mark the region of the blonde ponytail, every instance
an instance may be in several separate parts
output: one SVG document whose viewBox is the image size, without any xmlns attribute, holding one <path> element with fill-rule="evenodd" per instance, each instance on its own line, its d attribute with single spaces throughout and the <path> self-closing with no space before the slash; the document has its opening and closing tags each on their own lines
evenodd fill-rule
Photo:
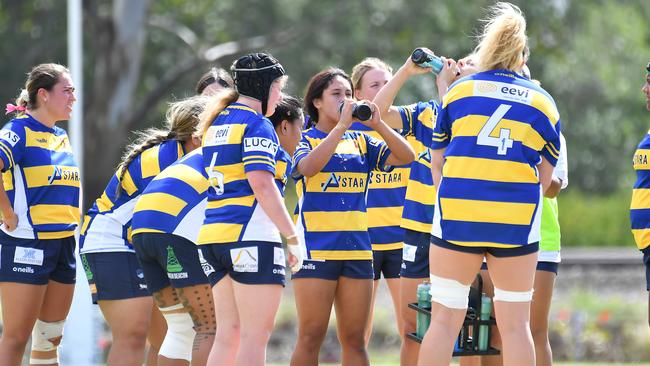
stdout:
<svg viewBox="0 0 650 366">
<path fill-rule="evenodd" d="M 490 16 L 484 20 L 485 24 L 483 32 L 479 39 L 479 43 L 474 52 L 477 55 L 479 71 L 484 71 L 498 69 L 505 69 L 513 71 L 519 71 L 527 59 L 528 55 L 526 28 L 526 21 L 522 12 L 517 6 L 506 2 L 499 2 L 490 8 Z"/>
<path fill-rule="evenodd" d="M 200 122 L 197 127 L 195 134 L 195 136 L 200 137 L 207 131 L 216 117 L 220 113 L 229 105 L 235 102 L 239 97 L 239 93 L 233 89 L 223 89 L 209 99 L 211 100 L 200 117 Z"/>
</svg>

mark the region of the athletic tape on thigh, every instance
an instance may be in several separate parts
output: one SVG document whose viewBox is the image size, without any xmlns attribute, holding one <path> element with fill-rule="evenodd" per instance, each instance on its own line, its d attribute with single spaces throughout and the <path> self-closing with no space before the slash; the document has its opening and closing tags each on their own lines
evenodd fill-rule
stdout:
<svg viewBox="0 0 650 366">
<path fill-rule="evenodd" d="M 465 285 L 455 280 L 440 277 L 430 274 L 430 280 L 431 286 L 430 293 L 432 297 L 432 302 L 436 302 L 453 309 L 467 309 L 468 305 L 468 297 L 470 289 L 470 285 Z"/>
<path fill-rule="evenodd" d="M 531 302 L 533 294 L 533 289 L 526 291 L 509 291 L 500 289 L 495 287 L 494 290 L 494 296 L 493 301 L 514 302 Z"/>
</svg>

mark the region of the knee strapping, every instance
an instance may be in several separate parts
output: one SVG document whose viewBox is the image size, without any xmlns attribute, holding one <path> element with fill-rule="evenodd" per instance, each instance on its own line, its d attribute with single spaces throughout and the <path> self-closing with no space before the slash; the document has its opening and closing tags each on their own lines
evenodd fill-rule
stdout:
<svg viewBox="0 0 650 366">
<path fill-rule="evenodd" d="M 512 302 L 531 302 L 533 294 L 533 289 L 526 291 L 508 291 L 500 289 L 495 287 L 494 290 L 494 296 L 493 301 Z"/>
<path fill-rule="evenodd" d="M 168 329 L 163 342 L 160 348 L 159 354 L 170 359 L 183 359 L 191 362 L 193 344 L 196 333 L 194 329 L 194 323 L 189 313 L 185 312 L 175 312 L 183 308 L 183 304 L 177 304 L 169 307 L 159 308 L 166 321 Z"/>
<path fill-rule="evenodd" d="M 464 285 L 458 281 L 440 277 L 431 274 L 430 277 L 431 286 L 430 293 L 433 301 L 441 304 L 448 308 L 457 309 L 467 309 L 468 305 L 468 298 L 470 289 L 470 285 Z"/>
<path fill-rule="evenodd" d="M 64 320 L 56 322 L 44 322 L 38 319 L 37 319 L 32 332 L 32 341 L 31 350 L 38 352 L 46 352 L 55 351 L 58 347 L 60 340 L 58 338 L 63 336 Z M 58 363 L 58 353 L 54 358 L 42 359 L 30 357 L 30 364 L 49 364 Z"/>
</svg>

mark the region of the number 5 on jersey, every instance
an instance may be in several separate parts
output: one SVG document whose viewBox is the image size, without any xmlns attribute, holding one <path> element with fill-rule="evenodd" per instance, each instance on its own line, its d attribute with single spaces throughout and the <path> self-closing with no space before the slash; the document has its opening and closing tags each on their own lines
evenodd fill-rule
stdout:
<svg viewBox="0 0 650 366">
<path fill-rule="evenodd" d="M 478 134 L 477 143 L 484 146 L 492 146 L 497 147 L 497 151 L 498 155 L 506 155 L 508 149 L 513 147 L 514 140 L 510 139 L 510 129 L 502 128 L 499 131 L 499 137 L 493 137 L 491 136 L 499 122 L 500 122 L 511 107 L 511 105 L 501 104 L 496 110 L 488 119 Z"/>
<path fill-rule="evenodd" d="M 212 157 L 208 173 L 209 181 L 210 185 L 214 188 L 218 197 L 224 193 L 224 174 L 221 172 L 215 169 L 216 162 L 218 154 L 216 151 L 212 156 Z"/>
</svg>

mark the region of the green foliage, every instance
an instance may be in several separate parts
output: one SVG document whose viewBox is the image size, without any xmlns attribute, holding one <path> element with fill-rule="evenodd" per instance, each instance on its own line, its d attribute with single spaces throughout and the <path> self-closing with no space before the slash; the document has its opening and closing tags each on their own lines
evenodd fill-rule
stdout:
<svg viewBox="0 0 650 366">
<path fill-rule="evenodd" d="M 575 188 L 562 193 L 558 199 L 559 205 L 559 215 L 563 247 L 586 246 L 622 246 L 635 248 L 635 244 L 630 230 L 629 207 L 631 196 L 631 189 L 623 190 L 610 195 L 602 195 L 583 193 Z"/>
<path fill-rule="evenodd" d="M 550 318 L 549 335 L 555 359 L 574 361 L 594 360 L 612 362 L 637 362 L 650 360 L 650 352 L 645 341 L 650 333 L 647 322 L 647 308 L 642 304 L 616 297 L 604 298 L 594 293 L 578 290 L 573 292 L 567 300 L 555 304 Z"/>
<path fill-rule="evenodd" d="M 334 65 L 350 71 L 353 65 L 368 56 L 381 57 L 395 68 L 400 66 L 414 47 L 427 46 L 442 55 L 459 59 L 473 50 L 487 8 L 494 0 L 457 1 L 429 0 L 362 0 L 354 2 L 339 0 L 316 2 L 305 0 L 219 0 L 159 0 L 152 2 L 146 36 L 145 52 L 133 108 L 137 109 L 170 69 L 196 58 L 199 53 L 214 45 L 294 29 L 295 36 L 288 41 L 263 46 L 258 51 L 269 51 L 281 60 L 290 76 L 287 92 L 301 96 L 310 77 L 323 68 Z M 640 88 L 650 53 L 650 2 L 645 0 L 531 1 L 512 0 L 526 13 L 531 54 L 529 64 L 533 74 L 554 97 L 561 114 L 563 130 L 568 142 L 572 188 L 596 195 L 609 194 L 629 186 L 625 177 L 634 148 L 647 130 L 648 111 L 645 110 Z M 0 100 L 4 103 L 12 101 L 22 85 L 25 73 L 35 64 L 52 61 L 65 63 L 66 47 L 65 4 L 51 0 L 39 0 L 24 2 L 0 0 L 0 52 L 5 56 L 0 72 L 4 86 L 0 91 Z M 204 62 L 174 82 L 136 128 L 143 128 L 161 120 L 167 101 L 189 95 L 198 77 L 211 66 Z M 86 91 L 103 87 L 94 85 L 95 65 L 104 61 L 96 59 L 93 53 L 100 40 L 113 36 L 100 22 L 92 23 L 87 18 L 84 24 Z M 402 104 L 433 98 L 437 94 L 431 74 L 409 80 L 395 102 Z M 111 0 L 84 2 L 85 12 L 95 8 L 98 14 L 111 15 Z M 181 27 L 192 34 L 196 43 L 181 39 Z M 219 66 L 228 68 L 236 54 L 221 61 Z M 157 19 L 173 25 L 165 29 L 154 24 Z M 107 103 L 111 101 L 86 99 L 86 104 Z M 616 222 L 621 219 L 612 217 L 609 221 Z M 590 201 L 600 200 L 589 195 Z M 86 116 L 88 122 L 95 116 Z"/>
</svg>

